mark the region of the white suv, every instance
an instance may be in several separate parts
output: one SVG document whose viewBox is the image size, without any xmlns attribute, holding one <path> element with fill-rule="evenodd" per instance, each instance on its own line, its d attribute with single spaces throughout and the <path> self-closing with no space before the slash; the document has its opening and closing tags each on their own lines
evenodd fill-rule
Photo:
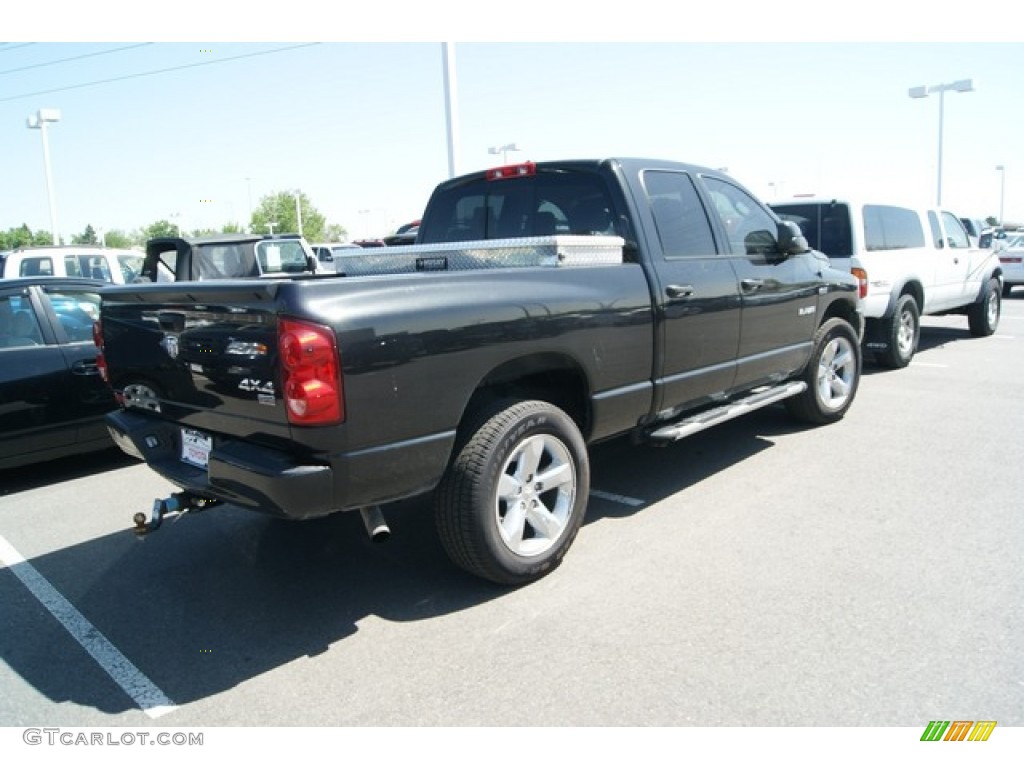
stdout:
<svg viewBox="0 0 1024 768">
<path fill-rule="evenodd" d="M 769 205 L 782 219 L 796 222 L 812 247 L 826 254 L 834 266 L 850 271 L 866 283 L 864 344 L 881 364 L 895 369 L 908 365 L 917 349 L 921 314 L 967 314 L 970 331 L 976 336 L 990 336 L 998 326 L 1003 277 L 999 259 L 991 249 L 974 248 L 961 220 L 951 212 L 872 202 L 860 203 L 834 198 L 803 198 Z"/>
<path fill-rule="evenodd" d="M 3 262 L 2 278 L 46 276 L 92 278 L 118 284 L 131 283 L 140 273 L 146 256 L 141 252 L 127 249 L 104 248 L 92 246 L 48 246 L 16 250 L 7 254 Z"/>
</svg>

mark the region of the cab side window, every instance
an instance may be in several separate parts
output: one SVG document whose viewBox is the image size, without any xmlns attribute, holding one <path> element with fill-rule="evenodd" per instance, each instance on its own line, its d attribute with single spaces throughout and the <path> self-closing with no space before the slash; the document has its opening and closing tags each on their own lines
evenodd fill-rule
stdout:
<svg viewBox="0 0 1024 768">
<path fill-rule="evenodd" d="M 54 273 L 52 261 L 50 257 L 27 257 L 22 260 L 19 269 L 19 276 L 28 276 L 32 277 L 39 276 L 52 276 Z"/>
<path fill-rule="evenodd" d="M 705 184 L 708 189 L 718 216 L 728 237 L 731 254 L 739 256 L 778 256 L 780 251 L 777 239 L 778 226 L 775 219 L 753 198 L 743 190 L 721 179 L 709 177 L 704 179 Z"/>
<path fill-rule="evenodd" d="M 962 222 L 950 212 L 942 212 L 942 222 L 946 232 L 947 242 L 950 248 L 959 249 L 965 249 L 970 247 L 970 242 Z"/>
</svg>

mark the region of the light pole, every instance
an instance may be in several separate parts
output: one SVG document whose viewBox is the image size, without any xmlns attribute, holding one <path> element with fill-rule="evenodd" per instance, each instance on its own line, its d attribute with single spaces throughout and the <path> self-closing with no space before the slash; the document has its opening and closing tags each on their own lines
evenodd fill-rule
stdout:
<svg viewBox="0 0 1024 768">
<path fill-rule="evenodd" d="M 939 118 L 937 200 L 936 205 L 941 207 L 942 201 L 942 180 L 943 146 L 944 96 L 945 91 L 969 92 L 974 90 L 972 79 L 968 79 L 938 85 L 913 87 L 909 89 L 908 94 L 911 98 L 925 98 L 932 93 L 940 93 Z"/>
<path fill-rule="evenodd" d="M 1005 182 L 1005 166 L 1001 164 L 995 167 L 995 170 L 999 171 L 1001 176 L 1000 189 L 999 225 L 1002 228 L 1004 221 Z"/>
<path fill-rule="evenodd" d="M 36 114 L 27 117 L 27 126 L 31 129 L 39 129 L 42 136 L 47 189 L 48 195 L 53 243 L 55 245 L 59 245 L 59 238 L 57 230 L 57 223 L 55 197 L 52 180 L 50 157 L 48 144 L 47 123 L 55 123 L 61 119 L 60 111 L 56 109 L 39 109 Z"/>
<path fill-rule="evenodd" d="M 500 146 L 496 146 L 488 148 L 488 153 L 496 155 L 498 154 L 502 154 L 502 161 L 503 165 L 507 164 L 507 153 L 511 151 L 521 151 L 519 147 L 515 143 L 511 143 Z"/>
<path fill-rule="evenodd" d="M 251 177 L 247 176 L 245 179 L 247 183 L 248 207 L 248 220 L 245 229 L 247 232 L 251 232 L 252 228 L 252 210 Z"/>
</svg>

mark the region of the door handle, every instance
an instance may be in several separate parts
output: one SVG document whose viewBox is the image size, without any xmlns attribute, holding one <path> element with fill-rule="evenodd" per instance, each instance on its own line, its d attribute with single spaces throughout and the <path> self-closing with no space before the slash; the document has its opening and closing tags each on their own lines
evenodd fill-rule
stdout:
<svg viewBox="0 0 1024 768">
<path fill-rule="evenodd" d="M 99 371 L 98 366 L 93 362 L 81 361 L 77 361 L 71 365 L 71 369 L 74 374 L 81 375 L 98 375 Z"/>
<path fill-rule="evenodd" d="M 673 284 L 666 287 L 666 294 L 671 298 L 684 298 L 692 296 L 694 293 L 694 287 L 691 285 L 681 285 Z"/>
<path fill-rule="evenodd" d="M 746 278 L 741 280 L 741 286 L 744 291 L 752 292 L 758 290 L 766 284 L 763 280 L 757 279 Z"/>
</svg>

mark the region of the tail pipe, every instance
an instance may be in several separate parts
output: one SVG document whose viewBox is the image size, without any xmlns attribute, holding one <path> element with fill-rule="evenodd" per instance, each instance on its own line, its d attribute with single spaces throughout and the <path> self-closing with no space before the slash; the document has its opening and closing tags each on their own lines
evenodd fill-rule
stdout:
<svg viewBox="0 0 1024 768">
<path fill-rule="evenodd" d="M 365 527 L 370 538 L 374 543 L 382 543 L 389 539 L 391 534 L 390 529 L 381 511 L 380 506 L 361 507 L 359 511 Z"/>
</svg>

